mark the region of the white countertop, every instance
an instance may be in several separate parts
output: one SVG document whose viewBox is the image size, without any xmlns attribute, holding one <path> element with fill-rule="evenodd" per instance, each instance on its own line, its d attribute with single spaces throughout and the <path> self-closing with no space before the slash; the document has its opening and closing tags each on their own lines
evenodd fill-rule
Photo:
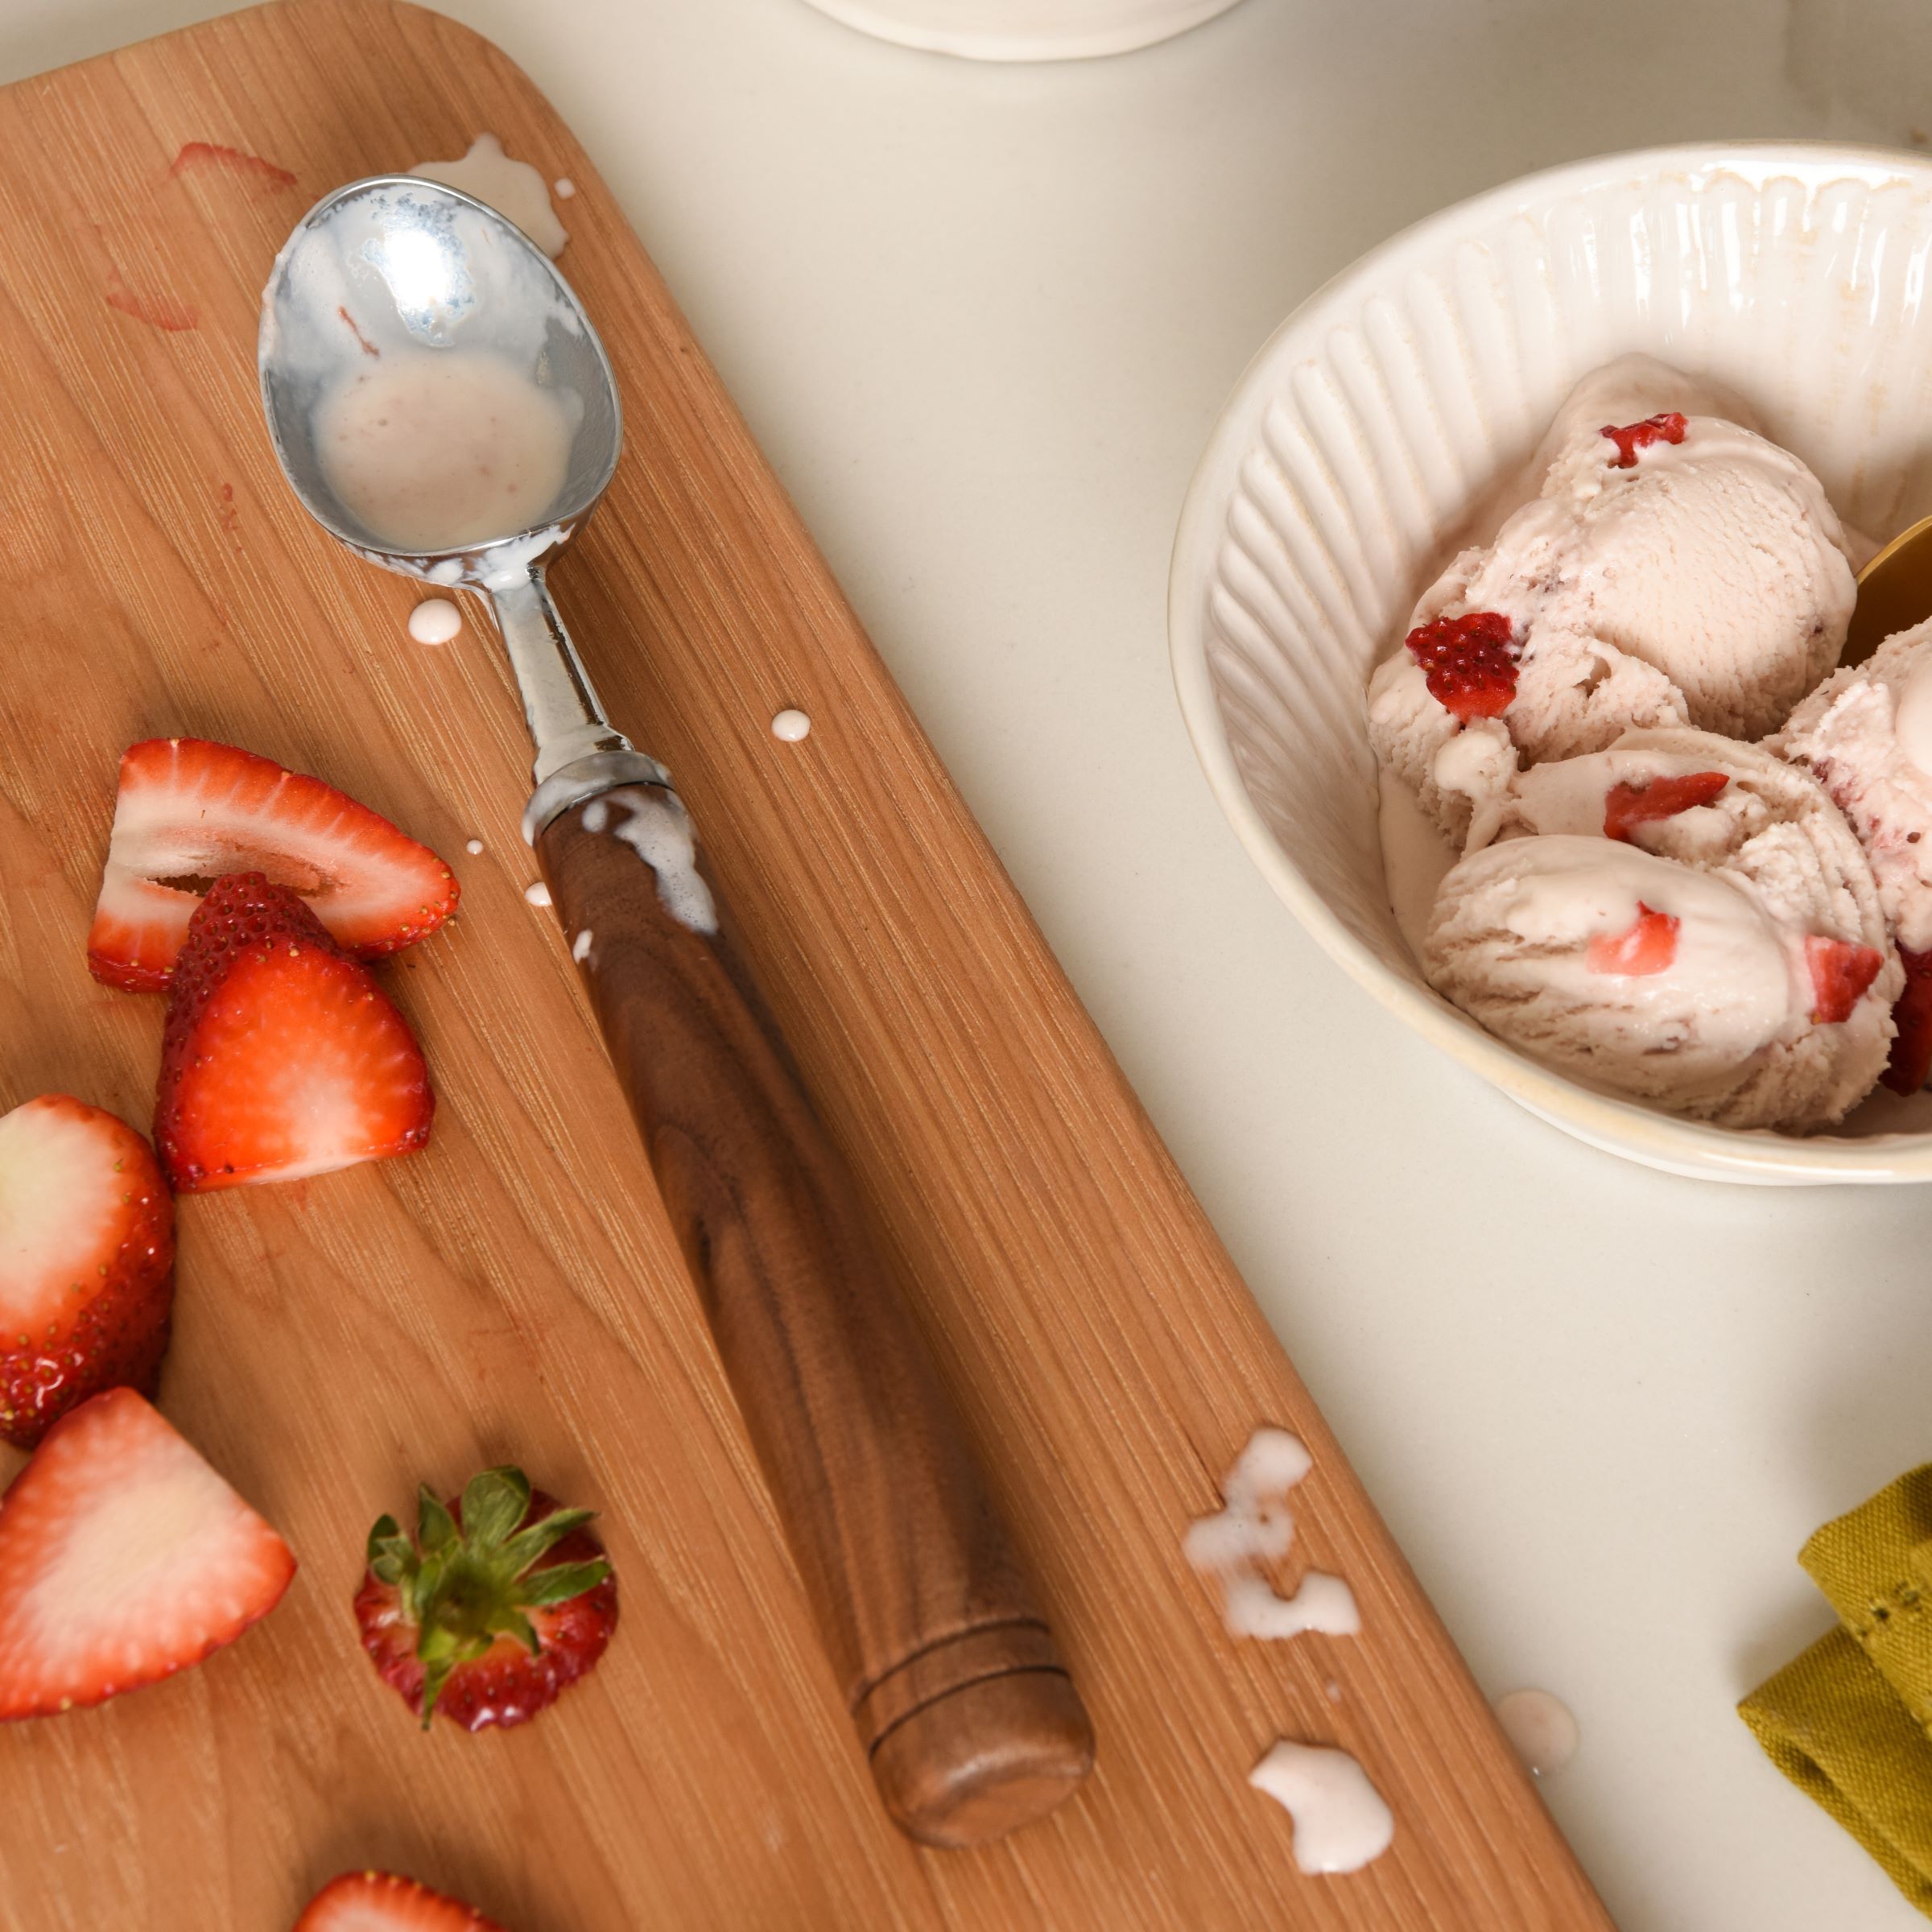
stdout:
<svg viewBox="0 0 1932 1932">
<path fill-rule="evenodd" d="M 1583 1746 L 1547 1797 L 1625 1932 L 1884 1932 L 1921 1923 L 1851 1840 L 1769 1769 L 1731 1707 L 1831 1621 L 1793 1558 L 1806 1534 L 1932 1451 L 1932 1322 L 1927 1319 L 1932 1191 L 1733 1190 L 1642 1172 L 1569 1142 L 1433 1052 L 1322 957 L 1247 862 L 1209 796 L 1182 729 L 1167 672 L 1163 589 L 1175 518 L 1196 454 L 1245 359 L 1294 304 L 1370 245 L 1429 210 L 1534 167 L 1608 149 L 1707 137 L 1827 135 L 1902 143 L 1932 119 L 1932 13 L 1898 0 L 1255 0 L 1171 44 L 1108 61 L 1058 67 L 984 68 L 870 43 L 791 0 L 446 0 L 522 64 L 573 126 L 626 208 L 1486 1688 L 1547 1687 L 1578 1712 Z M 0 0 L 0 78 L 12 79 L 216 11 L 208 0 Z"/>
</svg>

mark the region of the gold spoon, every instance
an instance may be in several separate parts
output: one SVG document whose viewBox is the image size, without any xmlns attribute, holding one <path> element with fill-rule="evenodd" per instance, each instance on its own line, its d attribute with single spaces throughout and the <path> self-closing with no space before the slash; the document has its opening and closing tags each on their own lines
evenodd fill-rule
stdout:
<svg viewBox="0 0 1932 1932">
<path fill-rule="evenodd" d="M 1887 637 L 1922 623 L 1932 614 L 1932 516 L 1913 525 L 1878 551 L 1858 575 L 1856 601 L 1839 663 L 1848 666 L 1864 661 Z"/>
</svg>

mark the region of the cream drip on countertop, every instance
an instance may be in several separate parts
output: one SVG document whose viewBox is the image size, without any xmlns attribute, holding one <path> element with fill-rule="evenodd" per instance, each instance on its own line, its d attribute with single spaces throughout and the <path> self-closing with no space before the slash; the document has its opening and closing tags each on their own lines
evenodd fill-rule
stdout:
<svg viewBox="0 0 1932 1932">
<path fill-rule="evenodd" d="M 1509 1692 L 1494 1706 L 1500 1724 L 1524 1766 L 1538 1777 L 1563 1769 L 1575 1755 L 1580 1742 L 1580 1728 L 1574 1715 L 1563 1702 L 1545 1690 L 1526 1689 Z"/>
</svg>

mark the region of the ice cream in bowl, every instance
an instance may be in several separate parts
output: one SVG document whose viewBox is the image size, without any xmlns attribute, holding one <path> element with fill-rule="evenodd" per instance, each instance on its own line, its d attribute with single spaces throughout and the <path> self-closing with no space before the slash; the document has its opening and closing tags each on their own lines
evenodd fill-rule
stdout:
<svg viewBox="0 0 1932 1932">
<path fill-rule="evenodd" d="M 1188 497 L 1174 555 L 1170 622 L 1183 709 L 1216 794 L 1261 868 L 1330 953 L 1417 1029 L 1555 1125 L 1612 1151 L 1682 1173 L 1752 1181 L 1932 1179 L 1932 627 L 1889 641 L 1866 665 L 1840 665 L 1860 564 L 1932 503 L 1932 347 L 1917 325 L 1932 233 L 1932 165 L 1869 150 L 1755 145 L 1616 156 L 1534 176 L 1432 218 L 1362 260 L 1293 316 L 1251 366 L 1216 430 Z"/>
</svg>

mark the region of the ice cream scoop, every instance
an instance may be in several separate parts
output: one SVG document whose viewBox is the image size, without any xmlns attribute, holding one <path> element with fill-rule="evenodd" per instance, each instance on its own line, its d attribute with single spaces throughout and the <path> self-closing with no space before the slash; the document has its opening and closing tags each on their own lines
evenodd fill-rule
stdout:
<svg viewBox="0 0 1932 1932">
<path fill-rule="evenodd" d="M 1818 782 L 1848 818 L 1870 858 L 1886 912 L 1901 945 L 1915 953 L 1932 953 L 1932 620 L 1887 639 L 1864 663 L 1837 671 L 1797 708 L 1768 747 L 1802 767 Z"/>
<path fill-rule="evenodd" d="M 1854 598 L 1844 534 L 1811 472 L 1790 453 L 1725 418 L 1662 407 L 1624 423 L 1578 421 L 1575 402 L 1566 406 L 1538 494 L 1506 518 L 1491 542 L 1463 550 L 1421 597 L 1407 641 L 1376 670 L 1369 687 L 1369 733 L 1378 758 L 1404 778 L 1444 832 L 1459 843 L 1484 817 L 1515 766 L 1600 750 L 1628 728 L 1688 724 L 1749 738 L 1768 732 L 1837 660 Z M 1453 627 L 1482 621 L 1507 641 L 1476 707 L 1430 656 Z M 1612 369 L 1579 396 L 1634 409 L 1645 371 Z M 1661 394 L 1689 399 L 1688 380 L 1664 370 Z"/>
<path fill-rule="evenodd" d="M 1761 749 L 1686 728 L 1630 733 L 1607 751 L 1531 768 L 1513 778 L 1497 817 L 1496 840 L 1462 860 L 1443 881 L 1422 951 L 1424 970 L 1436 988 L 1512 1045 L 1607 1089 L 1728 1127 L 1817 1128 L 1838 1121 L 1880 1077 L 1893 1032 L 1890 1009 L 1903 983 L 1870 869 L 1848 825 L 1814 782 Z"/>
<path fill-rule="evenodd" d="M 929 1843 L 967 1844 L 995 1837 L 1059 1803 L 1091 1768 L 1092 1728 L 948 1398 L 869 1231 L 857 1190 L 722 929 L 725 921 L 690 816 L 658 762 L 638 753 L 606 718 L 548 591 L 547 574 L 612 480 L 621 444 L 617 385 L 591 322 L 551 262 L 507 220 L 464 193 L 407 175 L 359 181 L 329 196 L 303 219 L 278 258 L 263 298 L 260 385 L 273 444 L 292 487 L 319 522 L 370 561 L 429 583 L 480 592 L 493 610 L 519 686 L 536 755 L 526 829 L 631 1104 L 881 1795 L 901 1827 Z"/>
</svg>

